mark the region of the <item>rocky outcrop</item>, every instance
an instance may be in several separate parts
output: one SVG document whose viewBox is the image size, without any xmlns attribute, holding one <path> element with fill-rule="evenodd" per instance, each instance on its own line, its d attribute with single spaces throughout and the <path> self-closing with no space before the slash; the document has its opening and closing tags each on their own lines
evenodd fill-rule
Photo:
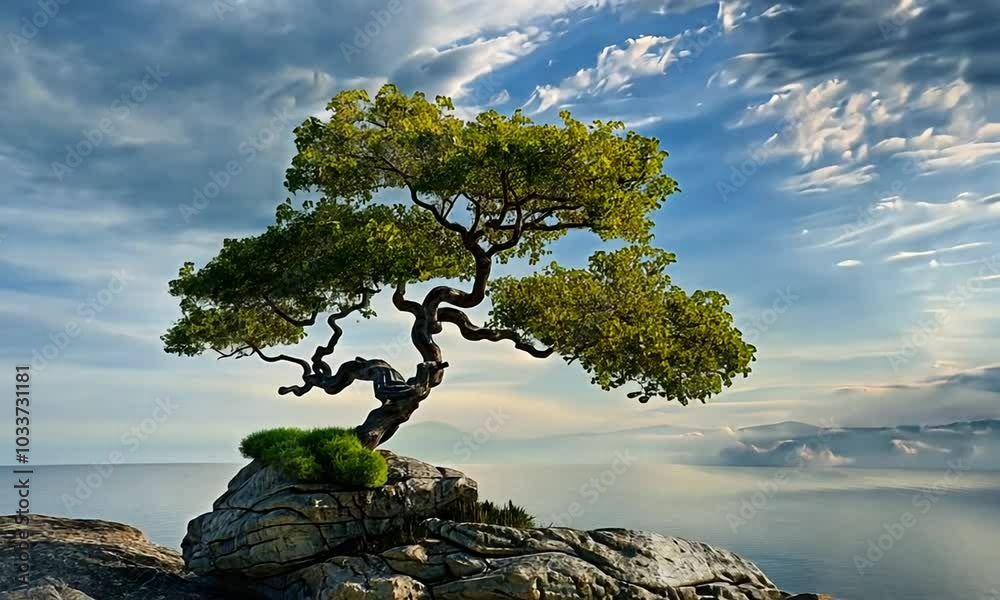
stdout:
<svg viewBox="0 0 1000 600">
<path fill-rule="evenodd" d="M 476 499 L 477 484 L 461 473 L 387 453 L 389 481 L 383 488 L 362 490 L 288 480 L 270 468 L 253 463 L 233 478 L 226 493 L 215 502 L 215 510 L 192 521 L 183 545 L 186 564 L 197 573 L 215 575 L 276 600 L 655 600 L 785 600 L 791 596 L 781 591 L 756 566 L 730 552 L 699 543 L 651 533 L 618 529 L 583 531 L 564 528 L 521 529 L 438 519 L 453 502 Z M 423 533 L 414 544 L 378 549 L 359 543 L 421 520 Z"/>
<path fill-rule="evenodd" d="M 184 561 L 193 573 L 186 571 L 178 553 L 149 543 L 137 529 L 116 523 L 35 516 L 31 523 L 33 588 L 0 594 L 0 600 L 187 600 L 215 598 L 297 600 L 830 600 L 827 596 L 785 594 L 752 563 L 728 551 L 697 542 L 646 532 L 618 529 L 512 528 L 478 523 L 459 523 L 439 518 L 455 503 L 475 499 L 477 485 L 462 473 L 386 453 L 390 468 L 388 484 L 378 489 L 350 489 L 334 485 L 291 481 L 255 462 L 238 473 L 211 512 L 192 520 L 183 543 Z M 11 589 L 16 580 L 14 535 L 23 528 L 8 517 L 0 518 L 0 590 Z M 398 546 L 401 539 L 415 542 Z M 403 525 L 406 535 L 394 530 Z"/>
<path fill-rule="evenodd" d="M 387 485 L 373 489 L 360 489 L 325 483 L 312 483 L 290 480 L 273 469 L 254 461 L 238 473 L 230 483 L 227 490 L 214 504 L 214 510 L 191 521 L 182 545 L 184 561 L 197 574 L 265 578 L 291 572 L 334 556 L 355 541 L 377 536 L 399 527 L 405 521 L 433 516 L 452 503 L 477 496 L 477 484 L 462 473 L 385 452 L 389 470 Z"/>
<path fill-rule="evenodd" d="M 617 529 L 581 530 L 550 528 L 523 530 L 480 524 L 461 524 L 431 519 L 425 524 L 431 536 L 418 544 L 390 549 L 378 555 L 335 557 L 271 582 L 270 597 L 283 600 L 313 599 L 484 600 L 594 599 L 619 600 L 688 600 L 709 599 L 732 600 L 782 600 L 794 597 L 781 591 L 756 566 L 730 552 L 699 543 L 652 533 Z"/>
<path fill-rule="evenodd" d="M 178 552 L 150 543 L 140 531 L 130 526 L 99 520 L 71 519 L 34 515 L 27 526 L 17 524 L 13 516 L 0 517 L 0 600 L 127 600 L 138 598 L 153 600 L 188 600 L 216 598 L 209 585 L 187 573 Z M 18 589 L 16 535 L 27 528 L 31 544 L 30 589 Z"/>
</svg>

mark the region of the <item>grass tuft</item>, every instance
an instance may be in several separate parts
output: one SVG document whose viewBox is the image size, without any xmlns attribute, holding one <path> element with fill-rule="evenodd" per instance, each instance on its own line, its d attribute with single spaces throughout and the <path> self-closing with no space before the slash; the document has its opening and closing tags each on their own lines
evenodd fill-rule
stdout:
<svg viewBox="0 0 1000 600">
<path fill-rule="evenodd" d="M 244 457 L 259 460 L 264 464 L 275 468 L 289 478 L 306 481 L 326 481 L 360 487 L 379 487 L 387 482 L 388 466 L 383 456 L 377 452 L 364 447 L 352 429 L 336 428 L 320 428 L 309 430 L 283 427 L 259 431 L 249 435 L 241 442 L 240 450 Z"/>
<path fill-rule="evenodd" d="M 479 501 L 475 499 L 466 498 L 448 505 L 426 517 L 406 516 L 399 525 L 379 535 L 370 535 L 349 542 L 337 548 L 339 553 L 350 554 L 368 553 L 377 554 L 391 548 L 415 544 L 425 539 L 429 533 L 423 525 L 424 521 L 430 517 L 457 522 L 490 524 L 523 529 L 535 528 L 535 519 L 526 510 L 510 501 L 505 505 L 496 505 L 489 501 Z"/>
</svg>

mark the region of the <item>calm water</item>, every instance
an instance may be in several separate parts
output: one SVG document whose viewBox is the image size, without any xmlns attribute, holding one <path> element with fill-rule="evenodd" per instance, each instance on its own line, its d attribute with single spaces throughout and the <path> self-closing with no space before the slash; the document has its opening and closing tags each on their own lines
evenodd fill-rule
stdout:
<svg viewBox="0 0 1000 600">
<path fill-rule="evenodd" d="M 509 497 L 535 514 L 543 525 L 554 522 L 581 528 L 616 526 L 651 530 L 721 545 L 757 562 L 782 588 L 794 591 L 824 591 L 846 600 L 897 599 L 1000 599 L 1000 525 L 1000 474 L 851 470 L 800 471 L 757 468 L 711 468 L 664 465 L 637 465 L 616 476 L 605 466 L 531 466 L 463 465 L 458 467 L 480 482 L 482 498 L 504 501 Z M 241 465 L 189 464 L 185 465 L 120 465 L 84 501 L 67 503 L 93 468 L 81 466 L 36 467 L 32 496 L 35 512 L 126 522 L 142 529 L 154 542 L 178 548 L 188 519 L 210 509 L 211 502 Z M 8 486 L 4 486 L 4 506 L 15 506 Z M 889 549 L 869 553 L 869 541 Z"/>
</svg>

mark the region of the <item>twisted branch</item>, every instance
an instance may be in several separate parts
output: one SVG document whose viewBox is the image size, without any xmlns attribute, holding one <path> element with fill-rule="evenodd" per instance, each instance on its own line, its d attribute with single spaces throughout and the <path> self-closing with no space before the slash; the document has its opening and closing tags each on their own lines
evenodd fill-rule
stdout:
<svg viewBox="0 0 1000 600">
<path fill-rule="evenodd" d="M 363 310 L 369 306 L 371 298 L 380 291 L 376 288 L 367 288 L 362 290 L 360 301 L 338 312 L 329 314 L 326 322 L 333 331 L 326 345 L 318 346 L 312 357 L 312 368 L 317 375 L 329 376 L 333 373 L 330 365 L 325 362 L 324 358 L 332 354 L 336 346 L 343 334 L 343 330 L 336 321 L 346 317 L 356 311 Z"/>
<path fill-rule="evenodd" d="M 283 311 L 277 304 L 272 301 L 268 295 L 264 295 L 264 302 L 280 317 L 287 322 L 294 326 L 301 327 L 310 326 L 314 324 L 319 312 L 314 310 L 308 318 L 304 319 L 295 319 Z"/>
<path fill-rule="evenodd" d="M 463 311 L 444 306 L 438 310 L 438 317 L 441 321 L 455 324 L 464 338 L 471 341 L 479 341 L 483 340 L 497 342 L 504 340 L 513 341 L 516 348 L 527 353 L 536 358 L 546 358 L 554 353 L 554 348 L 546 348 L 540 349 L 525 341 L 522 337 L 512 330 L 500 330 L 476 326 Z"/>
</svg>

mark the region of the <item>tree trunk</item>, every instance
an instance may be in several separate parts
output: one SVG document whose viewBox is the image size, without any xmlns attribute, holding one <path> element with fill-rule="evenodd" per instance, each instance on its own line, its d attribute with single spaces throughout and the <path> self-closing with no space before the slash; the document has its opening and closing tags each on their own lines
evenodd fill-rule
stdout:
<svg viewBox="0 0 1000 600">
<path fill-rule="evenodd" d="M 415 376 L 403 382 L 398 372 L 379 361 L 379 365 L 370 372 L 375 396 L 380 402 L 381 406 L 371 411 L 363 424 L 356 428 L 356 432 L 363 445 L 370 449 L 374 449 L 389 439 L 397 430 L 401 424 L 406 422 L 422 401 L 428 397 L 432 388 L 442 380 L 442 371 L 448 366 L 447 362 L 428 361 L 418 364 Z"/>
<path fill-rule="evenodd" d="M 382 405 L 369 413 L 364 423 L 356 428 L 356 432 L 363 445 L 367 448 L 374 449 L 389 439 L 398 430 L 399 426 L 406 422 L 417 408 L 427 394 L 414 393 L 396 397 L 383 401 Z"/>
</svg>

